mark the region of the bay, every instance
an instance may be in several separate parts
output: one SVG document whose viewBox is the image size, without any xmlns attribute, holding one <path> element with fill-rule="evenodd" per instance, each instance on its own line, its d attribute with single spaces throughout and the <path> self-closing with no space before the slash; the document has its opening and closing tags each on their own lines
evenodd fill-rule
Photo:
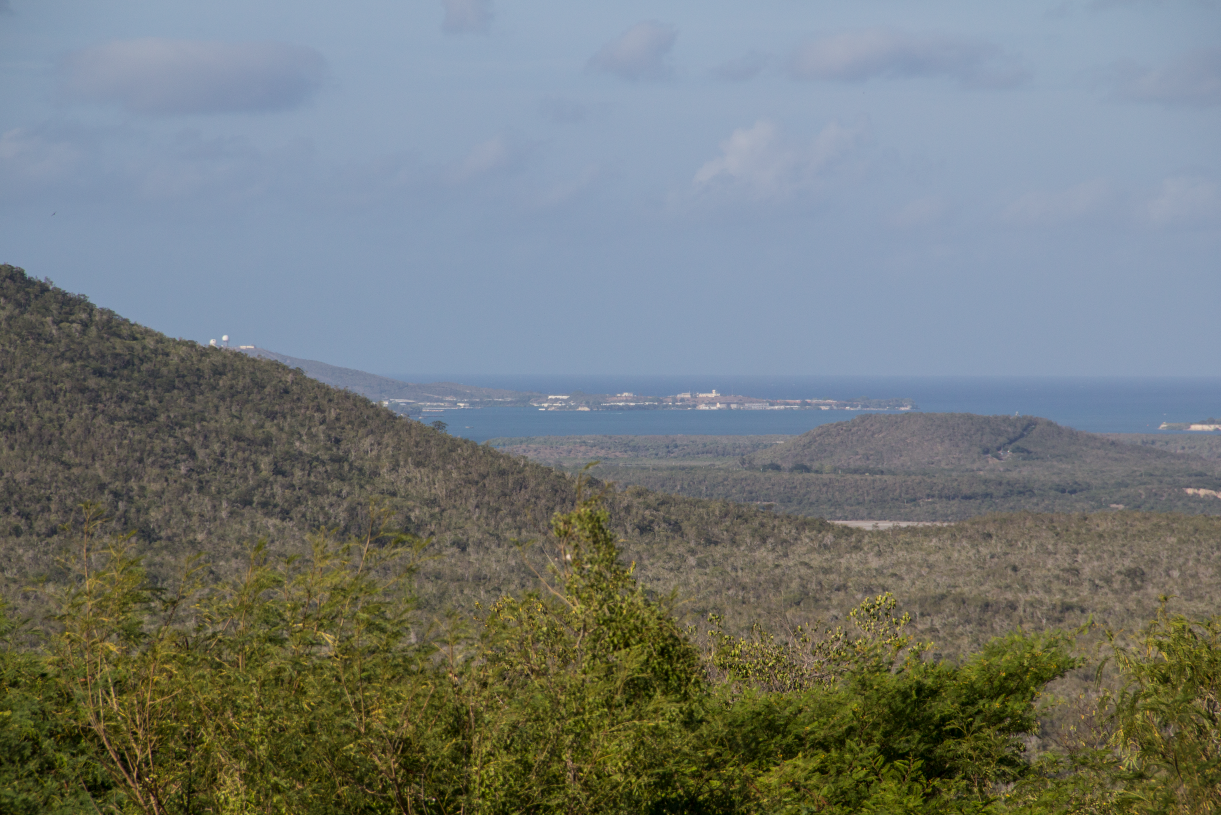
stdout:
<svg viewBox="0 0 1221 815">
<path fill-rule="evenodd" d="M 1157 433 L 1161 422 L 1188 422 L 1221 415 L 1221 377 L 922 377 L 699 375 L 540 375 L 394 375 L 404 381 L 449 381 L 472 385 L 559 394 L 630 392 L 645 395 L 668 395 L 691 390 L 778 399 L 910 398 L 924 412 L 964 412 L 985 415 L 1033 415 L 1089 432 Z M 534 408 L 489 408 L 429 414 L 445 421 L 451 434 L 479 441 L 497 437 L 561 435 L 723 435 L 800 434 L 824 423 L 851 420 L 858 412 L 809 410 L 733 411 L 663 410 L 645 411 L 540 411 Z"/>
</svg>

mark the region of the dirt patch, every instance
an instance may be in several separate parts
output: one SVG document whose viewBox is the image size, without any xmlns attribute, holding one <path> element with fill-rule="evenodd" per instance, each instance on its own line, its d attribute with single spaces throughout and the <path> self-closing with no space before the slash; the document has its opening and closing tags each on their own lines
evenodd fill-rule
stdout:
<svg viewBox="0 0 1221 815">
<path fill-rule="evenodd" d="M 832 520 L 829 522 L 851 527 L 874 530 L 882 530 L 894 528 L 928 526 L 948 526 L 952 522 L 918 521 L 852 520 Z"/>
</svg>

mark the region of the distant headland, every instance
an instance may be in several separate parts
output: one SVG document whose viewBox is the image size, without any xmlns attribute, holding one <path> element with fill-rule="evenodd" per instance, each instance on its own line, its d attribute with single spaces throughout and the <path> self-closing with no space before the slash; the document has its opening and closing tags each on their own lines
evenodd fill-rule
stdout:
<svg viewBox="0 0 1221 815">
<path fill-rule="evenodd" d="M 614 394 L 589 394 L 578 391 L 556 394 L 475 387 L 449 382 L 420 384 L 410 383 L 317 361 L 293 357 L 253 346 L 239 346 L 233 349 L 252 356 L 280 361 L 292 368 L 300 368 L 313 379 L 366 396 L 399 414 L 419 415 L 444 411 L 496 407 L 534 407 L 546 411 L 708 410 L 833 410 L 856 411 L 910 411 L 918 408 L 913 401 L 905 398 L 873 399 L 863 397 L 845 400 L 827 399 L 786 400 L 720 393 L 714 389 L 707 392 L 685 392 L 667 396 L 642 395 L 629 392 Z"/>
<path fill-rule="evenodd" d="M 708 392 L 685 392 L 667 396 L 645 396 L 627 392 L 613 395 L 576 393 L 549 395 L 542 399 L 533 398 L 530 402 L 541 410 L 638 410 L 642 409 L 683 410 L 811 410 L 908 411 L 916 408 L 911 399 L 876 399 L 862 398 L 847 400 L 821 399 L 783 400 L 732 394 L 720 394 L 715 389 Z"/>
<path fill-rule="evenodd" d="M 1177 423 L 1163 422 L 1159 427 L 1160 430 L 1194 431 L 1221 431 L 1221 419 L 1215 418 L 1208 418 L 1199 422 L 1189 423 Z"/>
</svg>

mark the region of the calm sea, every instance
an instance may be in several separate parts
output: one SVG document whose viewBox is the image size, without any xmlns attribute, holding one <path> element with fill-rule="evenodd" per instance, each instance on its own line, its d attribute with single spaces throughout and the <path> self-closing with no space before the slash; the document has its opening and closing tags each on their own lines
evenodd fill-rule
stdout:
<svg viewBox="0 0 1221 815">
<path fill-rule="evenodd" d="M 687 391 L 716 391 L 773 399 L 912 398 L 921 411 L 1040 416 L 1077 429 L 1095 432 L 1155 432 L 1162 421 L 1187 422 L 1221 415 L 1221 378 L 871 377 L 769 376 L 560 376 L 424 375 L 394 375 L 404 381 L 450 381 L 473 385 L 557 394 L 574 392 L 667 395 Z M 799 434 L 829 422 L 849 420 L 859 413 L 840 411 L 606 411 L 578 412 L 540 411 L 529 407 L 447 411 L 437 415 L 449 425 L 449 433 L 479 441 L 497 437 L 605 434 L 650 435 L 681 434 L 743 435 L 760 434 Z"/>
</svg>

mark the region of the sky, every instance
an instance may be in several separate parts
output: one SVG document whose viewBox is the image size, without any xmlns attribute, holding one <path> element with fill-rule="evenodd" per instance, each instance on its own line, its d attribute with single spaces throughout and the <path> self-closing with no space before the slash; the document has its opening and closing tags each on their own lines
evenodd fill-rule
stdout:
<svg viewBox="0 0 1221 815">
<path fill-rule="evenodd" d="M 1221 4 L 1213 0 L 1030 0 L 1021 4 L 944 0 L 694 0 L 667 2 L 552 0 L 210 0 L 0 0 L 0 259 L 169 335 L 205 342 L 216 337 L 379 373 L 944 375 L 1221 376 Z"/>
</svg>

